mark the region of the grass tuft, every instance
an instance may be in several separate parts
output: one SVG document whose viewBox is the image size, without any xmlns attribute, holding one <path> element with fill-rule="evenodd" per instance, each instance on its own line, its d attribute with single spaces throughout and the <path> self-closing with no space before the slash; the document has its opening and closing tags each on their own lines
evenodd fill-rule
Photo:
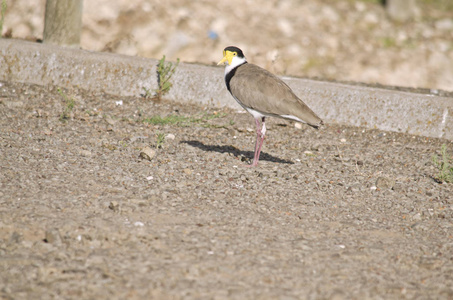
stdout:
<svg viewBox="0 0 453 300">
<path fill-rule="evenodd" d="M 165 134 L 163 133 L 157 133 L 156 138 L 156 148 L 162 148 L 165 140 Z"/>
<path fill-rule="evenodd" d="M 179 57 L 175 63 L 165 61 L 165 54 L 159 61 L 157 68 L 157 78 L 158 88 L 154 90 L 155 93 L 153 97 L 150 89 L 143 87 L 144 92 L 145 93 L 141 95 L 146 99 L 150 98 L 155 100 L 160 101 L 164 95 L 168 93 L 173 85 L 170 80 L 174 73 L 175 73 L 176 69 L 180 62 Z"/>
<path fill-rule="evenodd" d="M 75 101 L 73 98 L 69 98 L 59 87 L 57 90 L 60 95 L 62 96 L 65 101 L 65 104 L 64 109 L 61 115 L 60 116 L 60 121 L 65 122 L 71 117 L 71 113 L 75 106 Z"/>
<path fill-rule="evenodd" d="M 435 166 L 439 171 L 438 176 L 434 178 L 441 183 L 445 182 L 448 183 L 452 183 L 453 181 L 453 164 L 452 159 L 449 158 L 447 154 L 447 147 L 444 143 L 441 147 L 441 158 L 439 159 L 437 155 L 432 155 L 432 160 Z"/>
</svg>

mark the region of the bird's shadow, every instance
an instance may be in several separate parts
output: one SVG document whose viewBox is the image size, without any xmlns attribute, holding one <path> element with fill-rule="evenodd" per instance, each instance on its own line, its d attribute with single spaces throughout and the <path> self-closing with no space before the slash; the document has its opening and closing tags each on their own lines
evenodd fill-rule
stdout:
<svg viewBox="0 0 453 300">
<path fill-rule="evenodd" d="M 241 157 L 241 156 L 249 158 L 253 161 L 254 152 L 250 151 L 242 151 L 233 146 L 227 145 L 206 145 L 199 141 L 193 140 L 188 141 L 181 141 L 181 142 L 200 149 L 204 151 L 224 153 L 230 153 L 236 157 Z M 261 152 L 260 161 L 264 160 L 278 163 L 289 164 L 295 164 L 292 161 L 279 158 L 263 152 Z"/>
</svg>

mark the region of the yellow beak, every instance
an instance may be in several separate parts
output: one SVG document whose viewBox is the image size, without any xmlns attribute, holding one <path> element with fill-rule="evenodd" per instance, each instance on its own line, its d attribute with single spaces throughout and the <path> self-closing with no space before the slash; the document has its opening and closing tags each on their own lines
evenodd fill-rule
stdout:
<svg viewBox="0 0 453 300">
<path fill-rule="evenodd" d="M 223 60 L 219 61 L 220 62 L 216 65 L 219 65 L 224 64 L 228 59 L 226 54 L 222 59 Z"/>
<path fill-rule="evenodd" d="M 232 60 L 234 56 L 233 52 L 229 51 L 224 51 L 223 54 L 224 55 L 222 59 L 218 64 L 219 65 L 220 65 L 226 62 L 229 64 L 227 65 L 231 65 L 232 61 Z"/>
</svg>

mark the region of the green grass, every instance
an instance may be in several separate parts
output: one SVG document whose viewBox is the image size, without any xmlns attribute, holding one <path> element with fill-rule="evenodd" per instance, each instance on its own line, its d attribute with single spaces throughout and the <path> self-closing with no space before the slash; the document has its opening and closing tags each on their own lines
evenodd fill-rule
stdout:
<svg viewBox="0 0 453 300">
<path fill-rule="evenodd" d="M 161 117 L 160 115 L 156 115 L 149 118 L 145 118 L 143 121 L 146 123 L 154 125 L 175 125 L 175 124 L 179 125 L 184 123 L 188 123 L 191 119 L 188 117 L 176 115 L 169 115 L 165 117 Z"/>
<path fill-rule="evenodd" d="M 70 119 L 70 115 L 75 106 L 75 101 L 73 98 L 69 98 L 59 87 L 57 90 L 60 95 L 62 96 L 65 101 L 65 103 L 63 111 L 60 116 L 60 121 L 65 122 L 69 119 Z"/>
<path fill-rule="evenodd" d="M 165 140 L 165 134 L 163 133 L 157 133 L 156 138 L 156 148 L 162 148 Z"/>
<path fill-rule="evenodd" d="M 143 92 L 145 93 L 141 94 L 142 97 L 146 99 L 154 97 L 153 96 L 153 95 L 150 89 L 148 89 L 144 87 L 141 88 L 145 91 Z"/>
<path fill-rule="evenodd" d="M 160 101 L 164 95 L 168 93 L 173 85 L 174 84 L 170 81 L 178 66 L 180 61 L 178 57 L 176 63 L 168 62 L 165 61 L 165 54 L 159 61 L 157 68 L 157 78 L 158 88 L 154 90 L 155 94 L 153 96 L 149 88 L 142 87 L 145 93 L 141 95 L 146 99 L 149 98 L 154 99 Z"/>
<path fill-rule="evenodd" d="M 434 178 L 440 182 L 452 183 L 453 181 L 453 163 L 452 159 L 448 157 L 447 152 L 447 147 L 444 143 L 441 147 L 441 158 L 440 158 L 436 155 L 432 155 L 432 160 L 435 166 L 439 171 L 438 175 Z"/>
<path fill-rule="evenodd" d="M 397 44 L 395 39 L 391 37 L 383 37 L 385 38 L 381 38 L 381 43 L 384 48 L 391 48 L 396 46 Z"/>
</svg>

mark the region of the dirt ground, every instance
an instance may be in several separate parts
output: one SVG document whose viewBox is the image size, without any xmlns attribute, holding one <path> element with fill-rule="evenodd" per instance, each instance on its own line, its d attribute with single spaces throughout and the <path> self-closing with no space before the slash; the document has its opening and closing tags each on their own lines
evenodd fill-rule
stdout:
<svg viewBox="0 0 453 300">
<path fill-rule="evenodd" d="M 195 62 L 210 64 L 218 62 L 225 46 L 234 45 L 243 49 L 249 60 L 278 74 L 370 83 L 417 88 L 441 89 L 453 91 L 453 4 L 451 0 L 417 0 L 416 14 L 413 19 L 403 23 L 393 22 L 387 15 L 379 0 L 231 0 L 227 1 L 149 0 L 97 0 L 84 2 L 83 27 L 81 48 L 95 51 L 105 51 L 160 59 L 164 55 L 171 60 L 178 58 L 185 62 Z M 42 39 L 44 24 L 45 0 L 6 0 L 8 5 L 3 32 L 9 32 L 14 38 Z"/>
<path fill-rule="evenodd" d="M 451 156 L 452 142 L 402 134 L 327 124 L 318 131 L 308 127 L 296 128 L 292 122 L 270 118 L 261 161 L 257 168 L 243 167 L 253 156 L 254 141 L 253 118 L 248 114 L 225 109 L 220 110 L 166 102 L 156 103 L 140 97 L 118 97 L 79 90 L 59 90 L 55 88 L 0 81 L 0 299 L 453 299 L 453 184 L 439 184 L 432 177 L 438 175 L 431 156 L 439 153 L 442 144 L 447 144 Z"/>
</svg>

